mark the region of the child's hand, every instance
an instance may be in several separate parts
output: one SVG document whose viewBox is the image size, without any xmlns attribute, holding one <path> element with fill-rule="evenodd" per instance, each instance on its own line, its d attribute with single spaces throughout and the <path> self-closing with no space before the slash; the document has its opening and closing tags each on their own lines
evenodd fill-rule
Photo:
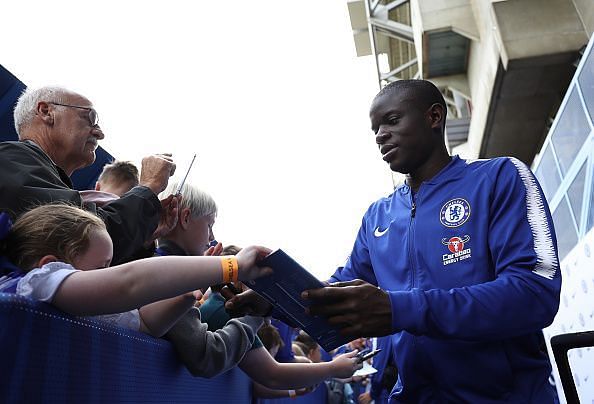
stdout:
<svg viewBox="0 0 594 404">
<path fill-rule="evenodd" d="M 199 289 L 192 292 L 190 292 L 195 300 L 198 301 L 200 301 L 204 296 L 203 292 Z"/>
<path fill-rule="evenodd" d="M 242 281 L 246 281 L 270 274 L 273 270 L 268 267 L 260 267 L 256 265 L 256 262 L 268 255 L 271 251 L 270 249 L 259 246 L 250 246 L 242 249 L 236 256 L 239 268 L 238 278 Z"/>
<path fill-rule="evenodd" d="M 359 404 L 369 404 L 373 401 L 369 392 L 365 392 L 365 393 L 360 394 L 358 398 Z"/>
<path fill-rule="evenodd" d="M 313 385 L 315 386 L 311 386 L 295 390 L 296 396 L 302 396 L 307 394 L 313 391 L 317 388 L 317 385 Z"/>
<path fill-rule="evenodd" d="M 203 294 L 201 290 L 197 290 L 190 292 L 188 292 L 182 295 L 183 296 L 187 299 L 192 301 L 193 305 L 197 307 L 201 306 L 198 302 L 203 298 Z"/>
<path fill-rule="evenodd" d="M 221 253 L 223 249 L 223 245 L 219 242 L 215 245 L 217 246 L 211 246 L 205 251 L 203 255 L 206 256 L 220 256 Z"/>
<path fill-rule="evenodd" d="M 342 379 L 351 377 L 354 372 L 359 369 L 363 367 L 363 365 L 356 356 L 358 351 L 352 351 L 347 353 L 336 356 L 332 361 L 333 369 L 333 377 L 340 378 Z"/>
</svg>

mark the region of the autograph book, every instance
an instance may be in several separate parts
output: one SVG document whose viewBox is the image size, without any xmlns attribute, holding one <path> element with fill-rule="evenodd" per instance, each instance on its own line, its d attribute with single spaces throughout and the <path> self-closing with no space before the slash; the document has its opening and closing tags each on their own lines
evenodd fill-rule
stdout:
<svg viewBox="0 0 594 404">
<path fill-rule="evenodd" d="M 273 268 L 273 274 L 249 282 L 251 288 L 263 297 L 295 325 L 301 328 L 313 338 L 328 352 L 348 342 L 352 339 L 340 335 L 338 329 L 328 323 L 325 318 L 306 314 L 305 309 L 310 303 L 301 298 L 301 294 L 304 290 L 320 288 L 326 286 L 311 274 L 282 250 L 278 249 L 257 263 L 261 266 L 267 266 Z"/>
</svg>

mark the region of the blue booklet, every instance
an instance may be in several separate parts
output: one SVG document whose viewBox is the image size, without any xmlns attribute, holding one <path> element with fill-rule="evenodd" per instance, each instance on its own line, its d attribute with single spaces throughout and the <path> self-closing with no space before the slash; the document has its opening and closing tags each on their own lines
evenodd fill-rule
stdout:
<svg viewBox="0 0 594 404">
<path fill-rule="evenodd" d="M 337 328 L 329 323 L 324 317 L 312 316 L 305 312 L 305 308 L 309 305 L 308 301 L 302 299 L 301 294 L 304 290 L 320 288 L 326 286 L 311 274 L 282 250 L 278 249 L 259 262 L 258 266 L 267 266 L 273 269 L 273 274 L 248 282 L 251 288 L 267 300 L 291 322 L 303 330 L 318 342 L 321 347 L 328 352 L 340 346 L 349 342 L 352 338 L 342 336 Z"/>
</svg>

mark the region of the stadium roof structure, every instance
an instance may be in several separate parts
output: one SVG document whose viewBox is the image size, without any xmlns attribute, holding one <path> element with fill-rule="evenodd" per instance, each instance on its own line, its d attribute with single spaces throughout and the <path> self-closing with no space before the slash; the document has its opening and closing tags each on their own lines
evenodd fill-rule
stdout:
<svg viewBox="0 0 594 404">
<path fill-rule="evenodd" d="M 530 165 L 540 149 L 573 75 L 589 36 L 594 30 L 594 2 L 524 0 L 520 1 L 500 0 L 483 1 L 465 0 L 347 0 L 355 46 L 358 56 L 373 55 L 376 62 L 379 88 L 394 80 L 418 78 L 431 80 L 442 92 L 448 106 L 448 119 L 446 123 L 446 135 L 451 152 L 467 158 L 486 158 L 504 155 L 515 156 Z"/>
</svg>

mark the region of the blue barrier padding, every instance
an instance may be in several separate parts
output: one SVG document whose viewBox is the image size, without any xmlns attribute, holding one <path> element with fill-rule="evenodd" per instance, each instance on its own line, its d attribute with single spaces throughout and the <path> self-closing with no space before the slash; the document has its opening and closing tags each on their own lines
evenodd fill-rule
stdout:
<svg viewBox="0 0 594 404">
<path fill-rule="evenodd" d="M 26 86 L 0 64 L 0 140 L 17 140 L 18 138 L 14 125 L 13 112 L 14 107 L 20 95 Z"/>
<path fill-rule="evenodd" d="M 269 399 L 258 399 L 256 404 L 327 404 L 327 389 L 325 383 L 321 383 L 314 391 L 305 395 L 297 397 L 294 399 L 289 398 Z"/>
<path fill-rule="evenodd" d="M 169 342 L 151 337 L 142 333 L 111 326 L 103 323 L 68 315 L 49 305 L 11 294 L 0 293 L 0 395 L 2 403 L 47 403 L 52 402 L 69 403 L 153 402 L 232 403 L 251 403 L 251 380 L 238 368 L 212 379 L 194 378 L 177 360 Z"/>
</svg>

